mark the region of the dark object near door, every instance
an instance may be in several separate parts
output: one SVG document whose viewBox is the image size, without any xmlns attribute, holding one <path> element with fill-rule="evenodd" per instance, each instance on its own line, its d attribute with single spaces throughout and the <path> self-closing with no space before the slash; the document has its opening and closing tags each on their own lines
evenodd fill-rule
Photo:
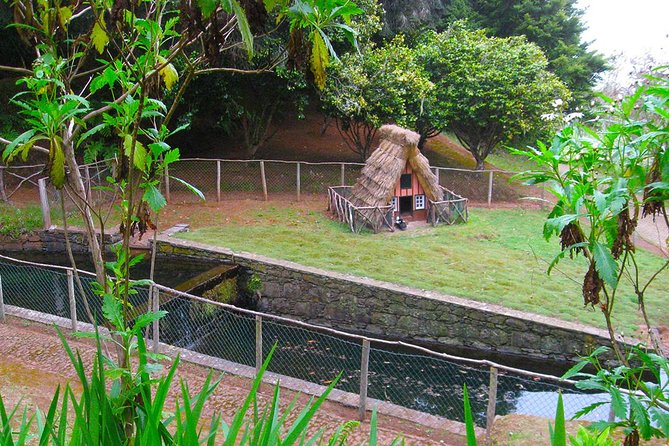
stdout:
<svg viewBox="0 0 669 446">
<path fill-rule="evenodd" d="M 401 230 L 405 230 L 407 227 L 407 223 L 399 216 L 397 216 L 395 224 L 395 226 Z"/>
<path fill-rule="evenodd" d="M 413 196 L 406 196 L 404 197 L 399 197 L 399 213 L 402 214 L 412 214 L 413 210 Z"/>
</svg>

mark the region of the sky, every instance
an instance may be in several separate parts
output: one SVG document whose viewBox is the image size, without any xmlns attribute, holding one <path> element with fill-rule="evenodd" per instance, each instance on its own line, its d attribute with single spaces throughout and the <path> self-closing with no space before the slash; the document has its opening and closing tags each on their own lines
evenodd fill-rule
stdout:
<svg viewBox="0 0 669 446">
<path fill-rule="evenodd" d="M 669 0 L 578 0 L 579 8 L 585 9 L 584 19 L 588 27 L 583 36 L 585 41 L 592 41 L 590 47 L 610 56 L 622 53 L 628 57 L 636 57 L 650 53 L 659 61 L 669 62 Z"/>
</svg>

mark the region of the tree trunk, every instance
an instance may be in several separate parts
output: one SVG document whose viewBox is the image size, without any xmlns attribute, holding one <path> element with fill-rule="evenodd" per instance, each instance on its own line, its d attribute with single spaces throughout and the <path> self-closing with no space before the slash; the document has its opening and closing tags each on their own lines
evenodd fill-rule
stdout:
<svg viewBox="0 0 669 446">
<path fill-rule="evenodd" d="M 485 166 L 484 164 L 484 160 L 480 159 L 480 160 L 475 157 L 476 161 L 476 170 L 484 170 Z"/>
<path fill-rule="evenodd" d="M 423 149 L 427 141 L 429 136 L 426 134 L 421 133 L 420 136 L 418 144 L 418 149 L 421 151 L 423 151 Z"/>
</svg>

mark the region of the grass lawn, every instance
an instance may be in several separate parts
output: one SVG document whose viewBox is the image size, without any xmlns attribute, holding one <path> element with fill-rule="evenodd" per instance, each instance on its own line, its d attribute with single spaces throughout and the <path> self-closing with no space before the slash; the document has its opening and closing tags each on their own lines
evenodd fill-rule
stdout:
<svg viewBox="0 0 669 446">
<path fill-rule="evenodd" d="M 321 211 L 267 203 L 260 207 L 243 211 L 233 220 L 215 227 L 205 227 L 177 235 L 181 238 L 292 261 L 310 266 L 368 277 L 418 288 L 436 290 L 453 295 L 502 305 L 521 310 L 604 327 L 603 317 L 598 310 L 583 307 L 579 280 L 585 272 L 585 262 L 580 258 L 576 261 L 564 260 L 550 277 L 546 275 L 547 266 L 558 251 L 556 241 L 546 242 L 542 237 L 544 212 L 516 209 L 471 209 L 469 223 L 464 225 L 418 228 L 405 232 L 354 235 L 343 225 L 326 217 Z M 647 305 L 654 322 L 666 325 L 669 320 L 669 308 L 666 291 L 669 287 L 669 274 L 665 271 L 647 294 Z M 625 287 L 618 300 L 617 322 L 619 329 L 628 334 L 637 331 L 640 319 L 629 288 Z M 662 258 L 640 251 L 638 262 L 650 277 L 649 267 L 658 268 L 662 263 Z"/>
<path fill-rule="evenodd" d="M 23 207 L 18 207 L 10 204 L 0 203 L 0 235 L 16 238 L 23 234 L 42 229 L 43 223 L 41 209 L 38 205 L 31 205 Z"/>
</svg>

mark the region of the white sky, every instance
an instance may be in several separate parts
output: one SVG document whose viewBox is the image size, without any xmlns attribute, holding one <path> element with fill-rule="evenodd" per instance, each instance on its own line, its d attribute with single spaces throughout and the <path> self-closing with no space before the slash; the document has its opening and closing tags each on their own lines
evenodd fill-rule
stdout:
<svg viewBox="0 0 669 446">
<path fill-rule="evenodd" d="M 669 0 L 578 0 L 579 8 L 585 9 L 584 20 L 588 28 L 583 35 L 585 41 L 592 41 L 590 48 L 595 49 L 607 55 L 615 55 L 621 53 L 628 57 L 642 56 L 648 53 L 652 54 L 658 62 L 669 62 Z"/>
</svg>

